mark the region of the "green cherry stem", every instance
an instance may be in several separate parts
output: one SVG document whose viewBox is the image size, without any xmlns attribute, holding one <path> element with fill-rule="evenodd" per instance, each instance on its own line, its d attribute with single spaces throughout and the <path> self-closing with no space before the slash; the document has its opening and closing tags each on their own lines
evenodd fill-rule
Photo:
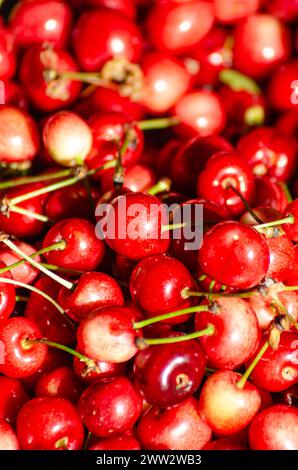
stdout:
<svg viewBox="0 0 298 470">
<path fill-rule="evenodd" d="M 183 299 L 186 299 L 190 297 L 205 297 L 213 299 L 211 298 L 229 297 L 248 298 L 252 297 L 258 294 L 258 291 L 254 291 L 237 293 L 228 293 L 222 292 L 218 293 L 206 292 L 202 292 L 192 291 L 187 288 L 181 291 L 181 295 Z"/>
<path fill-rule="evenodd" d="M 207 311 L 211 308 L 207 305 L 198 305 L 200 306 L 196 306 L 183 309 L 154 317 L 148 318 L 139 322 L 135 322 L 133 325 L 134 329 L 138 330 L 147 326 L 153 324 L 166 320 L 167 320 L 183 315 L 205 311 Z"/>
<path fill-rule="evenodd" d="M 180 120 L 176 117 L 166 117 L 164 118 L 159 118 L 146 120 L 138 121 L 137 124 L 139 128 L 140 129 L 144 131 L 148 130 L 152 130 L 163 129 L 175 126 L 179 124 Z"/>
<path fill-rule="evenodd" d="M 15 299 L 16 299 L 16 302 L 22 302 L 26 303 L 29 299 L 29 297 L 23 296 L 21 296 L 17 295 Z"/>
<path fill-rule="evenodd" d="M 278 182 L 279 185 L 282 189 L 285 195 L 288 202 L 289 203 L 293 202 L 293 199 L 289 189 L 286 183 L 284 182 Z"/>
<path fill-rule="evenodd" d="M 288 217 L 281 219 L 273 221 L 266 223 L 264 223 L 257 225 L 252 226 L 257 230 L 262 230 L 262 229 L 280 225 L 285 224 L 294 224 L 295 222 L 294 216 L 293 215 L 289 215 Z"/>
<path fill-rule="evenodd" d="M 266 341 L 252 362 L 240 379 L 236 384 L 237 388 L 242 389 L 245 387 L 246 382 L 248 379 L 251 373 L 258 363 L 259 361 L 267 350 L 269 346 L 269 342 L 267 341 Z"/>
<path fill-rule="evenodd" d="M 46 223 L 50 220 L 49 219 L 47 216 L 37 213 L 33 212 L 23 208 L 16 205 L 9 205 L 9 210 L 10 212 L 14 212 L 19 214 L 24 215 L 33 219 Z"/>
<path fill-rule="evenodd" d="M 8 181 L 2 182 L 0 182 L 0 190 L 7 189 L 13 187 L 20 186 L 26 184 L 41 182 L 48 181 L 53 179 L 57 179 L 66 177 L 70 175 L 73 171 L 73 169 L 65 169 L 67 170 L 63 170 L 51 173 L 38 175 L 34 176 L 27 176 L 25 177 L 12 179 Z"/>
<path fill-rule="evenodd" d="M 147 191 L 147 193 L 152 195 L 156 195 L 163 192 L 167 192 L 170 191 L 170 190 L 172 183 L 170 179 L 165 177 L 161 179 Z"/>
<path fill-rule="evenodd" d="M 141 348 L 145 346 L 156 345 L 168 344 L 172 344 L 186 341 L 198 338 L 204 336 L 210 336 L 214 334 L 215 330 L 214 325 L 210 325 L 202 330 L 198 331 L 185 335 L 175 337 L 159 338 L 143 338 L 141 337 L 137 339 L 137 346 Z"/>
</svg>

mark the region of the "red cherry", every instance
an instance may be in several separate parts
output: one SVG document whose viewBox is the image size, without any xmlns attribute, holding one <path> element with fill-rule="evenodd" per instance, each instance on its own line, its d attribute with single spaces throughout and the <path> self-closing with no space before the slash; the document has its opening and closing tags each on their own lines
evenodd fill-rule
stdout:
<svg viewBox="0 0 298 470">
<path fill-rule="evenodd" d="M 175 127 L 175 131 L 180 135 L 188 137 L 192 137 L 198 135 L 202 137 L 220 133 L 224 129 L 226 118 L 225 111 L 219 97 L 216 93 L 203 89 L 190 92 L 177 101 L 174 109 L 174 113 L 180 121 L 179 125 Z"/>
<path fill-rule="evenodd" d="M 29 398 L 21 382 L 17 379 L 1 376 L 0 379 L 0 420 L 6 420 L 9 424 L 14 425 L 18 414 L 20 409 L 23 405 Z"/>
<path fill-rule="evenodd" d="M 115 364 L 101 361 L 96 361 L 96 370 L 93 370 L 87 367 L 86 369 L 86 364 L 81 361 L 76 357 L 74 357 L 73 364 L 74 370 L 78 377 L 84 382 L 88 384 L 93 382 L 106 381 L 106 379 L 112 378 L 118 376 L 123 375 L 125 371 L 125 363 L 119 363 Z"/>
<path fill-rule="evenodd" d="M 292 175 L 295 170 L 296 164 L 296 153 L 297 147 L 296 143 L 292 138 L 277 134 L 274 128 L 259 128 L 254 130 L 239 140 L 237 148 L 239 154 L 248 164 L 256 176 L 263 176 L 267 175 L 275 178 L 280 181 L 287 181 Z"/>
<path fill-rule="evenodd" d="M 296 2 L 292 2 L 292 0 L 267 0 L 266 3 L 266 8 L 270 13 L 284 21 L 294 21 L 297 19 L 298 13 L 298 7 Z"/>
<path fill-rule="evenodd" d="M 12 269 L 9 271 L 11 275 L 12 279 L 21 282 L 28 284 L 32 284 L 35 280 L 39 274 L 37 269 L 27 262 L 20 266 Z M 2 244 L 0 248 L 0 260 L 7 266 L 11 265 L 19 261 L 20 261 L 21 257 L 16 254 L 9 248 Z M 29 256 L 33 254 L 37 250 L 30 245 L 26 243 L 20 241 L 16 241 L 15 245 Z M 41 260 L 40 256 L 34 256 L 35 261 L 40 262 Z"/>
<path fill-rule="evenodd" d="M 148 166 L 137 164 L 130 168 L 125 170 L 125 174 L 124 183 L 122 189 L 127 190 L 134 192 L 145 192 L 151 188 L 156 182 L 156 178 L 155 174 L 152 169 Z M 101 177 L 101 188 L 103 194 L 114 189 L 114 184 L 113 180 L 114 170 L 107 170 Z"/>
<path fill-rule="evenodd" d="M 230 435 L 246 427 L 251 421 L 259 409 L 261 402 L 260 394 L 256 388 L 248 382 L 243 389 L 237 387 L 237 383 L 239 379 L 239 375 L 235 372 L 228 370 L 220 370 L 209 376 L 205 383 L 201 392 L 199 404 L 201 413 L 213 431 L 222 436 Z"/>
<path fill-rule="evenodd" d="M 63 287 L 60 290 L 58 296 L 58 302 L 64 309 L 69 316 L 75 321 L 79 322 L 85 318 L 87 314 L 98 308 L 112 306 L 122 306 L 124 302 L 123 295 L 120 287 L 112 277 L 104 273 L 96 272 L 90 272 L 82 275 L 77 284 L 74 291 L 70 291 Z"/>
<path fill-rule="evenodd" d="M 16 83 L 11 81 L 5 81 L 4 92 L 5 96 L 4 97 L 4 102 L 8 105 L 12 106 L 24 111 L 28 111 L 29 107 L 28 99 L 27 96 L 24 91 L 23 87 Z"/>
<path fill-rule="evenodd" d="M 101 361 L 113 363 L 120 363 L 128 361 L 135 355 L 138 350 L 136 343 L 136 339 L 137 335 L 133 327 L 132 321 L 135 315 L 135 312 L 126 307 L 111 306 L 111 307 L 102 308 L 95 311 L 82 320 L 79 326 L 77 333 L 78 349 L 85 355 L 97 361 Z"/>
<path fill-rule="evenodd" d="M 280 111 L 285 111 L 293 109 L 297 109 L 297 101 L 292 97 L 297 95 L 294 84 L 297 79 L 298 73 L 298 60 L 283 64 L 276 70 L 269 83 L 268 90 L 268 99 L 271 106 L 276 109 Z"/>
<path fill-rule="evenodd" d="M 246 447 L 245 447 L 233 439 L 231 438 L 223 438 L 211 442 L 207 444 L 204 448 L 204 450 L 209 450 L 207 451 L 214 450 L 221 450 L 219 451 L 228 450 L 246 450 Z"/>
<path fill-rule="evenodd" d="M 5 421 L 1 419 L 0 422 L 0 451 L 19 450 L 20 450 L 20 445 L 17 437 L 14 431 L 10 425 Z"/>
<path fill-rule="evenodd" d="M 23 450 L 77 450 L 81 449 L 84 438 L 84 429 L 81 420 L 75 407 L 67 399 L 59 398 L 42 397 L 40 398 L 35 398 L 27 402 L 20 411 L 17 421 L 17 433 L 21 446 Z"/>
<path fill-rule="evenodd" d="M 0 30 L 0 79 L 3 80 L 11 79 L 14 75 L 16 70 L 16 60 L 14 48 L 14 41 L 11 32 L 6 29 L 2 23 L 2 19 L 1 17 Z"/>
<path fill-rule="evenodd" d="M 78 69 L 74 60 L 68 52 L 54 48 L 49 48 L 45 46 L 32 46 L 26 50 L 21 62 L 20 69 L 20 80 L 31 102 L 38 110 L 46 112 L 58 110 L 64 108 L 72 103 L 77 99 L 81 89 L 81 83 L 77 81 L 73 81 L 64 77 L 62 78 L 56 77 L 46 81 L 45 74 L 46 70 L 54 72 L 54 77 L 56 72 L 60 73 L 67 72 L 76 72 Z M 34 69 L 34 75 L 31 74 Z"/>
<path fill-rule="evenodd" d="M 277 237 L 267 238 L 266 241 L 269 251 L 270 257 L 270 261 L 269 268 L 267 274 L 270 277 L 279 282 L 285 281 L 289 276 L 291 272 L 292 266 L 294 265 L 296 257 L 296 253 L 293 245 L 289 239 L 285 236 L 282 235 Z"/>
<path fill-rule="evenodd" d="M 253 14 L 257 12 L 261 2 L 261 0 L 241 0 L 239 3 L 239 0 L 233 0 L 229 2 L 226 2 L 222 0 L 214 0 L 215 15 L 217 20 L 222 23 L 227 24 L 234 23 Z"/>
<path fill-rule="evenodd" d="M 183 5 L 178 5 L 168 2 L 158 5 L 151 9 L 147 19 L 147 29 L 151 43 L 158 49 L 167 52 L 173 53 L 174 55 L 187 53 L 195 49 L 201 39 L 210 31 L 214 21 L 213 7 L 209 3 L 197 0 Z"/>
<path fill-rule="evenodd" d="M 207 357 L 208 363 L 212 367 L 218 369 L 225 368 L 234 369 L 245 363 L 254 353 L 259 345 L 260 337 L 260 330 L 258 324 L 256 315 L 252 307 L 244 300 L 240 298 L 224 297 L 216 298 L 215 314 L 210 311 L 206 312 L 200 312 L 195 318 L 195 329 L 199 331 L 210 325 L 214 325 L 215 331 L 213 335 L 201 337 L 199 341 Z"/>
<path fill-rule="evenodd" d="M 87 450 L 102 450 L 100 451 L 109 450 L 118 450 L 116 451 L 123 450 L 141 450 L 139 442 L 134 437 L 123 435 L 113 437 L 109 438 L 95 442 Z"/>
<path fill-rule="evenodd" d="M 288 111 L 281 114 L 275 125 L 276 128 L 279 133 L 290 136 L 294 137 L 297 134 L 298 130 L 298 113 L 294 110 L 290 111 Z"/>
<path fill-rule="evenodd" d="M 249 203 L 252 202 L 254 195 L 254 177 L 248 165 L 242 161 L 236 153 L 230 152 L 221 152 L 214 155 L 207 163 L 204 170 L 200 173 L 197 182 L 197 192 L 200 197 L 210 200 L 225 208 L 231 215 L 238 215 L 245 209 L 240 198 L 233 190 L 234 187 Z"/>
<path fill-rule="evenodd" d="M 10 316 L 13 312 L 15 307 L 16 299 L 16 295 L 15 288 L 13 285 L 0 282 L 0 321 L 4 320 Z M 1 276 L 11 279 L 11 275 L 9 271 L 2 274 Z M 0 260 L 0 269 L 6 267 L 4 263 Z"/>
<path fill-rule="evenodd" d="M 275 66 L 284 61 L 290 56 L 290 34 L 288 28 L 277 18 L 272 15 L 260 13 L 250 16 L 236 27 L 234 35 L 235 40 L 234 51 L 234 66 L 242 72 L 256 78 L 262 78 L 267 76 L 271 73 Z"/>
<path fill-rule="evenodd" d="M 113 273 L 116 279 L 118 279 L 122 281 L 129 282 L 131 274 L 134 269 L 136 265 L 136 262 L 120 255 L 116 255 L 114 260 L 113 267 Z"/>
<path fill-rule="evenodd" d="M 47 42 L 52 43 L 59 47 L 64 47 L 67 43 L 69 38 L 72 20 L 72 13 L 70 8 L 66 3 L 59 0 L 32 0 L 29 2 L 20 2 L 17 8 L 14 9 L 9 19 L 9 25 L 18 46 L 26 47 L 32 44 Z"/>
<path fill-rule="evenodd" d="M 138 353 L 135 358 L 134 365 L 134 376 L 136 385 L 148 403 L 164 408 L 179 403 L 193 394 L 198 388 L 202 380 L 204 374 L 206 361 L 203 351 L 197 342 L 193 340 L 189 340 L 181 343 L 164 345 L 152 346 Z"/>
<path fill-rule="evenodd" d="M 258 414 L 254 419 L 250 428 L 249 438 L 251 450 L 298 450 L 298 412 L 297 408 L 284 405 L 274 405 Z"/>
<path fill-rule="evenodd" d="M 103 437 L 107 437 L 127 431 L 133 426 L 141 414 L 142 406 L 142 399 L 130 381 L 126 377 L 113 378 L 108 382 L 91 384 L 82 395 L 79 401 L 78 408 L 83 421 L 88 430 L 97 436 Z"/>
<path fill-rule="evenodd" d="M 130 18 L 134 18 L 136 14 L 136 6 L 134 0 L 70 0 L 73 5 L 77 7 L 84 7 L 88 6 L 97 7 L 106 7 L 116 11 Z"/>
<path fill-rule="evenodd" d="M 141 444 L 142 448 L 153 450 L 201 450 L 211 439 L 212 433 L 210 428 L 200 415 L 198 403 L 192 396 L 178 405 L 161 410 L 156 407 L 151 407 L 141 418 L 137 430 L 138 438 Z"/>
<path fill-rule="evenodd" d="M 258 206 L 260 205 L 274 209 L 280 212 L 284 211 L 288 204 L 288 201 L 284 191 L 281 185 L 272 178 L 267 176 L 263 176 L 255 179 L 256 185 L 256 194 L 255 205 Z"/>
<path fill-rule="evenodd" d="M 276 210 L 269 207 L 254 207 L 253 210 L 254 214 L 261 220 L 265 223 L 271 222 L 277 220 L 282 219 L 283 215 L 282 213 Z M 245 224 L 248 225 L 253 226 L 256 224 L 256 220 L 252 215 L 252 214 L 247 211 L 241 216 L 240 221 L 240 222 Z"/>
<path fill-rule="evenodd" d="M 43 374 L 39 379 L 36 384 L 35 393 L 37 397 L 44 397 L 65 398 L 71 402 L 76 403 L 81 395 L 83 388 L 81 383 L 78 378 L 75 374 L 72 368 L 65 366 Z"/>
<path fill-rule="evenodd" d="M 28 376 L 36 372 L 43 362 L 46 356 L 47 347 L 42 344 L 34 344 L 28 345 L 24 343 L 28 339 L 35 339 L 41 337 L 41 332 L 33 321 L 26 318 L 18 317 L 14 317 L 0 322 L 0 339 L 4 349 L 4 361 L 0 365 L 0 372 L 9 377 L 16 378 L 20 378 Z"/>
<path fill-rule="evenodd" d="M 39 137 L 37 127 L 33 119 L 28 114 L 21 110 L 11 106 L 2 105 L 0 109 L 0 130 L 2 128 L 0 142 L 0 161 L 9 164 L 15 162 L 26 162 L 32 160 L 37 154 L 39 147 Z"/>
<path fill-rule="evenodd" d="M 248 289 L 259 284 L 266 275 L 269 267 L 269 252 L 266 240 L 254 229 L 234 221 L 227 221 L 216 225 L 212 228 L 208 230 L 204 237 L 203 245 L 199 252 L 199 261 L 202 271 L 209 276 L 224 285 L 242 289 Z"/>
<path fill-rule="evenodd" d="M 270 347 L 266 351 L 261 358 L 254 369 L 251 374 L 251 378 L 256 385 L 261 388 L 270 392 L 280 392 L 287 389 L 292 385 L 298 382 L 298 347 L 298 337 L 295 333 L 284 331 L 280 337 L 278 348 L 275 350 Z M 263 341 L 269 338 L 266 336 Z"/>
<path fill-rule="evenodd" d="M 139 29 L 132 21 L 116 12 L 108 9 L 95 9 L 97 10 L 88 11 L 82 14 L 77 22 L 73 31 L 73 45 L 76 55 L 81 66 L 84 70 L 92 72 L 97 72 L 104 64 L 108 60 L 118 56 L 125 56 L 130 62 L 137 62 L 140 57 L 142 51 L 143 41 Z"/>
<path fill-rule="evenodd" d="M 286 217 L 290 215 L 294 216 L 294 223 L 292 224 L 283 224 L 282 227 L 286 234 L 288 238 L 295 242 L 298 242 L 298 199 L 297 199 L 290 203 L 289 203 L 287 207 L 284 212 L 284 216 Z"/>
</svg>

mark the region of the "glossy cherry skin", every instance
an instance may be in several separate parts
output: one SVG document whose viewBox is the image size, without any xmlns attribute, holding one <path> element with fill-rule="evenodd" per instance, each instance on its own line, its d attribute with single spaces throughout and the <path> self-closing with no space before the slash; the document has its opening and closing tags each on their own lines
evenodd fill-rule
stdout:
<svg viewBox="0 0 298 470">
<path fill-rule="evenodd" d="M 225 296 L 216 298 L 216 314 L 210 311 L 197 314 L 195 318 L 195 330 L 199 331 L 211 325 L 216 329 L 213 335 L 200 337 L 199 341 L 207 357 L 208 363 L 210 367 L 218 369 L 225 368 L 234 369 L 245 363 L 254 353 L 258 346 L 260 339 L 260 330 L 254 310 L 246 301 L 240 298 L 224 297 Z"/>
<path fill-rule="evenodd" d="M 125 56 L 130 62 L 138 62 L 142 51 L 143 41 L 139 29 L 132 21 L 116 12 L 106 9 L 98 9 L 86 12 L 81 15 L 73 30 L 73 46 L 78 60 L 82 68 L 87 71 L 93 72 L 98 72 L 106 61 L 118 56 Z"/>
<path fill-rule="evenodd" d="M 228 141 L 219 136 L 210 136 L 206 137 L 195 137 L 189 140 L 183 145 L 179 145 L 176 153 L 171 163 L 171 176 L 174 184 L 177 189 L 185 194 L 193 194 L 195 191 L 197 178 L 198 174 L 202 171 L 206 163 L 215 153 L 223 151 L 228 151 L 232 150 L 232 147 Z"/>
<path fill-rule="evenodd" d="M 180 135 L 184 137 L 193 137 L 198 135 L 202 137 L 220 133 L 224 128 L 226 120 L 226 116 L 225 111 L 219 97 L 216 93 L 203 89 L 201 90 L 195 90 L 186 94 L 179 100 L 177 102 L 174 108 L 174 113 L 180 121 L 179 125 L 175 127 L 175 131 Z"/>
<path fill-rule="evenodd" d="M 20 411 L 17 421 L 17 433 L 21 446 L 23 450 L 77 450 L 81 449 L 84 438 L 84 430 L 82 422 L 78 413 L 74 405 L 64 398 L 38 397 L 27 402 Z"/>
<path fill-rule="evenodd" d="M 298 382 L 298 347 L 298 336 L 294 332 L 284 331 L 281 335 L 277 350 L 270 347 L 266 351 L 252 372 L 251 378 L 255 385 L 270 392 L 281 392 Z M 263 342 L 268 339 L 268 336 L 266 335 Z"/>
<path fill-rule="evenodd" d="M 0 80 L 6 80 L 10 79 L 14 76 L 16 69 L 16 59 L 14 47 L 14 43 L 13 38 L 10 32 L 6 29 L 2 23 L 2 19 L 1 17 L 0 30 Z"/>
<path fill-rule="evenodd" d="M 100 361 L 96 361 L 97 370 L 92 370 L 86 366 L 86 364 L 81 361 L 75 356 L 73 362 L 73 367 L 75 372 L 82 382 L 89 384 L 93 382 L 106 381 L 106 379 L 124 375 L 125 369 L 126 364 L 122 363 L 117 363 L 117 364 Z"/>
<path fill-rule="evenodd" d="M 23 405 L 29 398 L 20 380 L 3 376 L 0 376 L 0 421 L 4 420 L 13 426 L 14 426 L 18 414 L 20 409 Z"/>
<path fill-rule="evenodd" d="M 16 301 L 16 295 L 15 288 L 13 285 L 0 282 L 0 321 L 5 319 L 9 317 L 13 312 L 15 307 Z M 6 278 L 11 279 L 11 275 L 9 271 L 0 276 Z M 5 264 L 0 260 L 0 269 L 5 268 Z"/>
<path fill-rule="evenodd" d="M 199 252 L 199 261 L 202 271 L 221 284 L 242 289 L 248 289 L 259 284 L 266 275 L 269 267 L 269 250 L 266 241 L 255 229 L 233 221 L 227 221 L 216 225 L 207 231 L 204 238 L 202 247 Z"/>
<path fill-rule="evenodd" d="M 285 211 L 284 212 L 284 216 L 286 217 L 290 215 L 294 216 L 294 223 L 292 224 L 283 224 L 282 228 L 285 232 L 288 238 L 295 242 L 298 242 L 298 199 L 297 199 L 290 203 L 289 203 Z"/>
<path fill-rule="evenodd" d="M 194 340 L 173 344 L 152 346 L 139 352 L 135 358 L 134 365 L 134 370 L 135 384 L 148 403 L 162 408 L 166 408 L 181 402 L 193 394 L 198 388 L 202 380 L 205 370 L 206 360 L 203 351 L 198 343 Z"/>
<path fill-rule="evenodd" d="M 30 161 L 36 156 L 39 148 L 39 136 L 37 127 L 32 117 L 23 111 L 14 107 L 3 105 L 0 110 L 0 127 L 1 131 L 0 148 L 0 161 L 7 163 Z"/>
<path fill-rule="evenodd" d="M 96 237 L 95 226 L 90 222 L 84 219 L 74 218 L 61 220 L 51 228 L 46 235 L 43 241 L 43 247 L 49 246 L 61 240 L 65 240 L 67 246 L 62 250 L 54 250 L 49 252 L 44 255 L 48 263 L 60 266 L 61 267 L 81 271 L 91 271 L 96 269 L 104 258 L 105 248 L 104 242 Z"/>
<path fill-rule="evenodd" d="M 72 345 L 75 338 L 75 332 L 69 323 L 48 300 L 43 298 L 38 294 L 32 291 L 26 305 L 25 316 L 35 322 L 39 328 L 43 337 L 56 342 L 68 345 Z M 45 276 L 39 278 L 35 284 L 35 287 L 40 290 L 49 295 L 52 299 L 57 300 L 57 296 L 60 288 L 59 283 Z"/>
<path fill-rule="evenodd" d="M 19 317 L 15 317 L 4 320 L 0 323 L 0 339 L 3 346 L 4 359 L 3 364 L 0 364 L 0 372 L 9 377 L 16 378 L 22 378 L 35 373 L 43 362 L 46 356 L 47 347 L 43 344 L 35 344 L 28 346 L 22 343 L 27 339 L 34 339 L 42 337 L 41 333 L 36 324 L 30 319 Z"/>
<path fill-rule="evenodd" d="M 135 313 L 126 307 L 113 306 L 99 309 L 90 314 L 81 322 L 77 331 L 77 341 L 79 350 L 88 357 L 90 357 L 97 361 L 101 361 L 113 363 L 120 363 L 128 361 L 137 353 L 138 349 L 135 343 L 137 336 L 132 323 Z"/>
<path fill-rule="evenodd" d="M 11 275 L 12 279 L 29 284 L 33 283 L 39 274 L 37 269 L 27 262 L 24 264 L 9 271 Z M 1 262 L 8 266 L 13 264 L 17 262 L 22 258 L 18 255 L 14 253 L 11 249 L 7 247 L 3 244 L 0 248 L 0 258 Z M 28 244 L 24 242 L 20 241 L 15 241 L 16 246 L 24 252 L 29 256 L 36 252 L 35 248 Z M 35 261 L 40 262 L 41 260 L 40 256 L 34 256 Z"/>
<path fill-rule="evenodd" d="M 36 384 L 35 393 L 36 397 L 45 397 L 64 398 L 75 404 L 78 400 L 83 390 L 82 382 L 81 383 L 71 367 L 66 366 L 54 370 L 44 374 L 40 377 Z"/>
<path fill-rule="evenodd" d="M 290 34 L 288 28 L 277 18 L 272 15 L 259 13 L 250 16 L 236 27 L 234 36 L 235 40 L 234 51 L 234 64 L 237 69 L 246 74 L 259 79 L 266 77 L 271 73 L 275 66 L 287 59 L 290 53 Z"/>
<path fill-rule="evenodd" d="M 247 382 L 242 390 L 236 386 L 240 374 L 229 370 L 219 370 L 207 378 L 202 389 L 199 402 L 200 412 L 214 432 L 223 436 L 228 436 L 246 427 L 251 421 L 259 409 L 261 402 L 260 394 L 255 386 Z"/>
<path fill-rule="evenodd" d="M 284 405 L 274 405 L 258 414 L 254 419 L 250 427 L 249 438 L 250 446 L 252 450 L 298 450 L 298 412 L 297 408 Z"/>
<path fill-rule="evenodd" d="M 292 266 L 294 265 L 296 257 L 296 253 L 293 244 L 286 236 L 282 235 L 281 236 L 269 238 L 266 238 L 266 242 L 269 250 L 270 258 L 270 262 L 267 274 L 270 277 L 279 282 L 285 281 L 289 276 L 291 272 Z"/>
<path fill-rule="evenodd" d="M 183 289 L 188 289 L 193 290 L 196 288 L 194 280 L 191 274 L 181 262 L 173 258 L 163 255 L 148 257 L 140 261 L 136 266 L 130 278 L 130 292 L 133 300 L 147 316 L 155 316 L 159 314 L 186 308 L 190 305 L 190 301 L 183 300 L 182 293 Z M 188 318 L 184 316 L 179 318 L 179 323 L 184 321 Z M 170 321 L 168 323 L 177 323 L 177 317 L 174 322 Z"/>
<path fill-rule="evenodd" d="M 204 448 L 204 450 L 221 450 L 219 451 L 228 450 L 246 450 L 246 447 L 245 447 L 233 439 L 231 438 L 223 438 L 211 442 L 207 444 Z"/>
<path fill-rule="evenodd" d="M 140 395 L 130 381 L 124 377 L 112 379 L 105 383 L 95 383 L 90 385 L 84 392 L 79 400 L 78 409 L 84 423 L 88 430 L 97 436 L 102 437 L 107 437 L 128 431 L 135 423 L 141 414 L 142 408 L 142 400 Z"/>
<path fill-rule="evenodd" d="M 210 428 L 200 415 L 198 403 L 192 396 L 178 405 L 161 410 L 157 407 L 150 408 L 140 419 L 137 430 L 138 439 L 143 449 L 158 450 L 200 450 L 211 440 L 212 432 Z M 196 432 L 192 432 L 195 428 Z"/>
<path fill-rule="evenodd" d="M 288 200 L 282 187 L 275 179 L 268 176 L 261 177 L 256 177 L 256 192 L 255 205 L 260 207 L 260 205 L 272 208 L 280 212 L 284 211 L 288 204 Z"/>
<path fill-rule="evenodd" d="M 152 169 L 148 166 L 137 164 L 125 170 L 125 174 L 124 183 L 122 189 L 134 192 L 145 192 L 151 188 L 156 182 L 156 176 Z M 109 191 L 114 190 L 114 180 L 113 182 L 114 170 L 112 169 L 110 170 L 106 170 L 101 176 L 101 180 L 100 184 L 102 193 L 105 194 Z"/>
<path fill-rule="evenodd" d="M 241 0 L 240 2 L 237 0 L 232 0 L 229 2 L 225 2 L 221 0 L 215 0 L 214 2 L 215 16 L 218 21 L 225 24 L 236 23 L 240 20 L 249 16 L 257 12 L 261 2 L 261 0 Z"/>
<path fill-rule="evenodd" d="M 98 272 L 90 272 L 82 275 L 78 282 L 74 291 L 70 291 L 63 287 L 60 290 L 58 296 L 58 303 L 63 307 L 66 312 L 74 321 L 79 322 L 85 318 L 87 314 L 98 308 L 110 306 L 122 306 L 124 302 L 122 291 L 120 287 L 112 277 L 104 273 Z"/>
<path fill-rule="evenodd" d="M 297 146 L 293 139 L 284 136 L 277 133 L 275 129 L 271 128 L 259 128 L 252 131 L 248 134 L 240 139 L 238 143 L 237 149 L 241 158 L 247 162 L 256 176 L 263 176 L 268 175 L 280 181 L 286 181 L 292 176 L 296 166 L 296 152 Z"/>
<path fill-rule="evenodd" d="M 165 52 L 171 53 L 175 55 L 180 55 L 195 49 L 199 42 L 209 31 L 213 25 L 214 17 L 212 6 L 208 3 L 201 1 L 196 1 L 185 5 L 178 5 L 168 2 L 158 5 L 151 9 L 147 19 L 147 29 L 150 40 L 154 47 Z"/>
<path fill-rule="evenodd" d="M 20 65 L 20 78 L 22 85 L 34 107 L 43 112 L 50 112 L 62 109 L 73 103 L 78 98 L 81 88 L 81 83 L 78 81 L 73 81 L 66 78 L 56 79 L 47 83 L 44 74 L 46 70 L 53 70 L 61 73 L 65 72 L 78 71 L 78 68 L 72 56 L 66 51 L 55 48 L 50 49 L 45 46 L 36 45 L 26 49 Z M 31 74 L 34 69 L 34 75 Z"/>
<path fill-rule="evenodd" d="M 242 213 L 244 209 L 243 203 L 238 195 L 231 188 L 231 186 L 241 193 L 246 200 L 251 203 L 253 199 L 255 190 L 254 183 L 254 176 L 248 165 L 240 159 L 236 153 L 230 152 L 221 152 L 214 155 L 207 163 L 204 170 L 200 173 L 197 182 L 197 192 L 198 196 L 216 203 L 223 207 L 232 215 L 238 215 Z"/>
<path fill-rule="evenodd" d="M 0 451 L 19 450 L 20 450 L 20 445 L 17 436 L 14 431 L 12 427 L 5 421 L 1 419 L 0 420 Z"/>
<path fill-rule="evenodd" d="M 99 450 L 103 451 L 106 450 L 141 450 L 139 442 L 134 437 L 123 435 L 116 436 L 101 440 L 92 444 L 87 450 L 94 450 L 92 451 Z"/>
<path fill-rule="evenodd" d="M 118 254 L 122 255 L 130 259 L 139 260 L 149 255 L 154 255 L 166 252 L 169 246 L 170 241 L 168 231 L 162 232 L 162 225 L 166 222 L 167 216 L 165 208 L 157 197 L 144 193 L 130 193 L 115 198 L 106 210 L 106 215 L 102 222 L 101 226 L 105 235 L 105 239 L 110 248 Z"/>
<path fill-rule="evenodd" d="M 59 0 L 32 0 L 28 2 L 20 2 L 17 7 L 13 11 L 8 23 L 15 39 L 17 45 L 23 47 L 27 47 L 32 44 L 48 42 L 52 43 L 61 48 L 67 44 L 70 33 L 72 21 L 72 13 L 70 8 L 66 3 Z"/>
<path fill-rule="evenodd" d="M 269 83 L 268 88 L 268 99 L 271 106 L 276 109 L 280 111 L 285 111 L 293 109 L 297 109 L 297 100 L 293 99 L 297 95 L 294 84 L 297 79 L 298 73 L 298 60 L 294 60 L 287 63 L 283 64 L 276 70 Z"/>
</svg>

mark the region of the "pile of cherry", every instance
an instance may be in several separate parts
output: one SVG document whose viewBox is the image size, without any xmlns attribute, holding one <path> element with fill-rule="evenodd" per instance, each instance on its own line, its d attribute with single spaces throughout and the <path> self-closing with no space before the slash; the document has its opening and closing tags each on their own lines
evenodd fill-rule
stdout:
<svg viewBox="0 0 298 470">
<path fill-rule="evenodd" d="M 109 449 L 269 450 L 298 449 L 298 204 L 297 155 L 298 99 L 297 22 L 298 8 L 295 0 L 21 0 L 0 24 L 0 76 L 1 84 L 0 135 L 0 449 L 48 450 Z M 203 205 L 204 225 L 203 243 L 199 249 L 189 251 L 187 236 L 173 237 L 178 224 L 163 224 L 163 210 L 174 202 L 178 207 Z M 134 237 L 100 236 L 97 229 L 121 214 L 123 229 L 137 221 L 129 210 L 135 204 L 142 205 L 142 223 L 135 223 Z M 110 203 L 105 216 L 100 213 L 103 203 Z M 193 209 L 189 224 L 196 225 Z M 151 205 L 161 209 L 152 216 Z"/>
</svg>

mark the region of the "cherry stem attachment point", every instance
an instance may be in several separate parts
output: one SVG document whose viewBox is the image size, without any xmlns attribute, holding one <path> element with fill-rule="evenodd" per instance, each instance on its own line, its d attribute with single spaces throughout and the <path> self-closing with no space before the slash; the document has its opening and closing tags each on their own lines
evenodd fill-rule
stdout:
<svg viewBox="0 0 298 470">
<path fill-rule="evenodd" d="M 134 329 L 138 330 L 152 324 L 158 323 L 158 322 L 171 319 L 180 316 L 195 313 L 197 313 L 210 310 L 210 307 L 207 305 L 198 305 L 200 306 L 196 306 L 183 309 L 154 317 L 148 318 L 139 322 L 135 322 L 133 325 Z"/>
<path fill-rule="evenodd" d="M 266 341 L 252 362 L 240 379 L 236 384 L 236 388 L 243 389 L 251 373 L 258 363 L 259 361 L 267 350 L 269 346 L 269 342 L 267 341 Z"/>
<path fill-rule="evenodd" d="M 170 344 L 178 343 L 198 338 L 204 336 L 210 336 L 214 334 L 215 330 L 214 325 L 210 325 L 202 330 L 198 331 L 185 335 L 175 337 L 159 338 L 137 338 L 137 344 L 142 350 L 142 347 L 147 346 L 155 345 Z"/>
<path fill-rule="evenodd" d="M 294 327 L 298 330 L 298 323 L 288 311 L 281 301 L 280 300 L 277 295 L 272 295 L 272 298 L 273 302 L 278 308 L 286 317 Z"/>
</svg>

